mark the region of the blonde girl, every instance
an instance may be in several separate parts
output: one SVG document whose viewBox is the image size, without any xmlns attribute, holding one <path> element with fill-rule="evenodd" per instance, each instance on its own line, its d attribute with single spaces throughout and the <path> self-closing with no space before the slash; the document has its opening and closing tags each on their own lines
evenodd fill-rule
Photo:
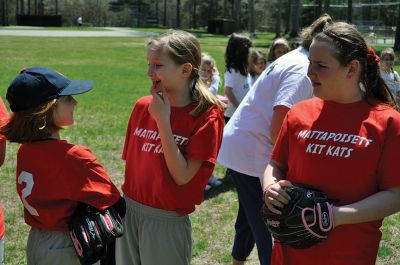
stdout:
<svg viewBox="0 0 400 265">
<path fill-rule="evenodd" d="M 190 264 L 193 244 L 191 223 L 188 216 L 203 199 L 204 189 L 213 171 L 222 137 L 224 104 L 209 92 L 205 84 L 200 80 L 199 71 L 201 60 L 201 50 L 198 40 L 191 34 L 181 31 L 173 30 L 149 40 L 147 46 L 148 76 L 151 82 L 150 95 L 140 98 L 136 103 L 129 121 L 123 154 L 123 158 L 126 162 L 125 173 L 125 180 L 122 187 L 127 203 L 127 214 L 124 221 L 126 234 L 117 242 L 116 256 L 117 264 L 138 264 L 154 265 L 163 264 L 186 265 Z"/>
</svg>

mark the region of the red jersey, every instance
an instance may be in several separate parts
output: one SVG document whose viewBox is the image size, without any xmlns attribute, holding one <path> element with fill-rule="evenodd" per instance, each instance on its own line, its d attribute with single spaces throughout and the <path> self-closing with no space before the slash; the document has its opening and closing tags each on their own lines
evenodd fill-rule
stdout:
<svg viewBox="0 0 400 265">
<path fill-rule="evenodd" d="M 54 231 L 68 231 L 68 221 L 75 210 L 78 202 L 82 202 L 93 206 L 100 210 L 109 207 L 118 201 L 120 197 L 119 191 L 111 181 L 109 177 L 90 150 L 86 147 L 74 145 L 62 140 L 49 139 L 30 143 L 25 143 L 20 146 L 17 157 L 17 191 L 24 205 L 24 212 L 25 222 L 29 225 L 36 228 Z"/>
<path fill-rule="evenodd" d="M 126 196 L 144 205 L 169 211 L 175 211 L 182 215 L 189 214 L 195 210 L 195 205 L 200 204 L 203 200 L 204 189 L 213 171 L 216 161 L 217 154 L 221 143 L 224 123 L 223 116 L 223 111 L 214 106 L 210 107 L 207 111 L 197 118 L 188 113 L 195 108 L 196 104 L 190 104 L 184 107 L 171 107 L 170 123 L 175 140 L 180 151 L 187 159 L 191 159 L 204 161 L 201 167 L 189 183 L 180 186 L 176 184 L 169 172 L 166 164 L 156 123 L 148 111 L 148 105 L 153 97 L 147 96 L 138 100 L 132 112 L 127 130 L 123 154 L 123 159 L 126 160 L 125 179 L 122 189 Z"/>
<path fill-rule="evenodd" d="M 327 193 L 328 197 L 338 206 L 357 202 L 382 190 L 395 187 L 400 187 L 400 180 L 397 167 L 398 153 L 400 149 L 400 114 L 391 107 L 375 101 L 361 101 L 349 104 L 340 104 L 315 98 L 301 102 L 294 106 L 287 114 L 273 152 L 272 159 L 288 167 L 286 179 L 292 181 L 311 185 Z M 331 231 L 327 239 L 321 243 L 306 249 L 299 250 L 278 243 L 274 245 L 272 261 L 273 265 L 304 265 L 308 264 L 319 265 L 325 264 L 334 265 L 371 265 L 375 263 L 381 237 L 380 228 L 383 220 L 347 225 L 341 225 Z"/>
<path fill-rule="evenodd" d="M 0 97 L 0 123 L 2 123 L 8 116 L 8 112 L 4 104 L 2 99 Z M 3 237 L 5 232 L 5 224 L 3 215 L 1 206 L 2 207 L 1 202 L 0 205 L 0 241 Z M 0 141 L 6 141 L 5 136 L 0 134 Z"/>
</svg>

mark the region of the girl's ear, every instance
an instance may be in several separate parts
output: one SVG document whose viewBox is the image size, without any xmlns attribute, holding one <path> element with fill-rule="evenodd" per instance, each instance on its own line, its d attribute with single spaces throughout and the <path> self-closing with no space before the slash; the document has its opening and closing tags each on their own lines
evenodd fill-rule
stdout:
<svg viewBox="0 0 400 265">
<path fill-rule="evenodd" d="M 184 63 L 186 64 L 183 64 L 182 71 L 182 75 L 183 73 L 184 77 L 190 77 L 191 73 L 193 69 L 193 68 L 192 64 L 188 63 Z"/>
<path fill-rule="evenodd" d="M 359 61 L 357 60 L 352 60 L 349 64 L 348 72 L 347 77 L 350 79 L 356 77 L 357 77 L 357 79 L 361 72 L 361 65 Z"/>
</svg>

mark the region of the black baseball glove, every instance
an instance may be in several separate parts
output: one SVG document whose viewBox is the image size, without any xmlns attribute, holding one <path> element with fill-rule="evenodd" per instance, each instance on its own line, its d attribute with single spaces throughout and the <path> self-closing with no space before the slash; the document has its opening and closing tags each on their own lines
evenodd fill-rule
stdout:
<svg viewBox="0 0 400 265">
<path fill-rule="evenodd" d="M 290 197 L 289 203 L 281 209 L 282 215 L 276 214 L 270 211 L 264 203 L 261 211 L 261 215 L 271 234 L 274 238 L 282 243 L 295 248 L 307 248 L 327 238 L 329 232 L 333 227 L 333 221 L 332 206 L 327 197 L 322 191 L 300 184 L 292 183 L 293 187 L 284 188 Z"/>
<path fill-rule="evenodd" d="M 69 224 L 70 236 L 77 254 L 82 265 L 88 265 L 93 264 L 106 256 L 107 252 L 107 246 L 112 244 L 115 238 L 122 236 L 123 232 L 122 220 L 118 212 L 112 207 L 110 207 L 102 211 L 100 211 L 93 207 L 85 204 L 80 204 L 70 220 Z"/>
</svg>

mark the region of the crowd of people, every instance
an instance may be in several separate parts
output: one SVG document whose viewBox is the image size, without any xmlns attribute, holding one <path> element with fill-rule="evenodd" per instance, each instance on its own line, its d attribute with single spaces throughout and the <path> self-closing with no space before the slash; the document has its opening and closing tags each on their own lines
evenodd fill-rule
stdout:
<svg viewBox="0 0 400 265">
<path fill-rule="evenodd" d="M 89 80 L 72 80 L 53 70 L 42 67 L 23 69 L 9 86 L 6 97 L 12 112 L 10 116 L 0 100 L 0 166 L 5 159 L 6 141 L 19 143 L 16 168 L 16 186 L 23 205 L 25 222 L 31 227 L 27 241 L 26 254 L 28 264 L 80 264 L 68 232 L 68 221 L 80 202 L 102 210 L 112 207 L 123 217 L 124 235 L 109 245 L 107 254 L 98 264 L 154 265 L 162 264 L 187 265 L 191 262 L 193 246 L 192 228 L 189 216 L 204 199 L 204 191 L 223 183 L 212 174 L 217 162 L 226 167 L 225 177 L 233 180 L 238 196 L 238 207 L 231 255 L 233 265 L 243 265 L 256 246 L 260 265 L 352 264 L 369 265 L 375 264 L 381 236 L 380 228 L 384 217 L 400 211 L 400 179 L 394 166 L 400 145 L 400 115 L 396 107 L 400 96 L 399 75 L 393 68 L 395 53 L 391 48 L 383 50 L 380 58 L 367 44 L 355 26 L 344 22 L 335 22 L 326 13 L 300 32 L 301 45 L 292 51 L 288 42 L 280 37 L 273 42 L 268 53 L 254 48 L 250 37 L 234 33 L 229 38 L 225 53 L 223 93 L 219 94 L 221 79 L 215 60 L 201 49 L 198 39 L 189 33 L 175 29 L 151 38 L 147 44 L 148 77 L 152 84 L 148 95 L 137 100 L 129 117 L 122 157 L 125 162 L 125 171 L 121 194 L 88 147 L 73 144 L 61 138 L 60 130 L 74 124 L 75 95 L 91 91 L 93 83 Z M 261 207 L 265 204 L 270 211 L 280 214 L 290 198 L 285 189 L 295 182 L 312 186 L 324 192 L 331 199 L 334 227 L 325 241 L 305 249 L 296 249 L 272 238 L 260 214 Z M 5 225 L 0 207 L 0 265 L 3 261 Z"/>
</svg>

